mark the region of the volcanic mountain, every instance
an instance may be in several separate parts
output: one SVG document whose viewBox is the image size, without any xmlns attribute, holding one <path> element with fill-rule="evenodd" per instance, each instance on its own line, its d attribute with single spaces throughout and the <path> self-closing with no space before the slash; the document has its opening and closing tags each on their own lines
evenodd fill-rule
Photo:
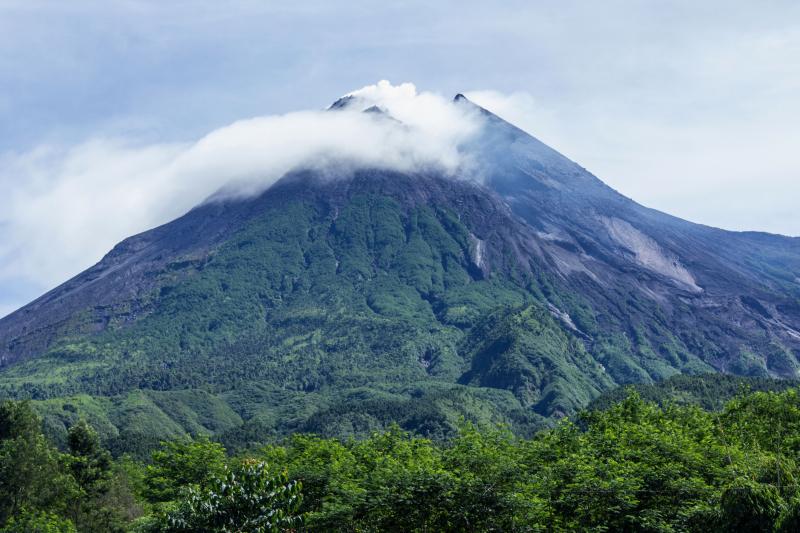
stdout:
<svg viewBox="0 0 800 533">
<path fill-rule="evenodd" d="M 361 434 L 394 423 L 433 438 L 451 433 L 462 418 L 479 422 L 505 422 L 521 435 L 578 410 L 600 394 L 620 384 L 656 382 L 678 373 L 718 373 L 797 378 L 800 352 L 800 239 L 753 232 L 736 233 L 694 224 L 642 206 L 611 189 L 592 174 L 523 131 L 458 95 L 450 105 L 470 109 L 482 117 L 482 129 L 460 148 L 472 161 L 471 177 L 451 175 L 433 167 L 402 171 L 363 167 L 297 168 L 256 197 L 214 197 L 176 220 L 121 242 L 96 265 L 0 321 L 0 396 L 33 398 L 56 436 L 79 416 L 88 418 L 117 451 L 145 449 L 158 439 L 187 434 L 214 434 L 234 447 L 301 430 L 336 435 Z M 384 110 L 348 96 L 333 104 L 330 113 L 347 109 L 389 115 Z"/>
</svg>

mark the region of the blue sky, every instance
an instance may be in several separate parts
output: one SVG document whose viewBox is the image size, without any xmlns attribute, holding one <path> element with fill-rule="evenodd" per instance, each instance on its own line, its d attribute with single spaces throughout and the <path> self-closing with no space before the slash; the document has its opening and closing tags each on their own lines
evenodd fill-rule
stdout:
<svg viewBox="0 0 800 533">
<path fill-rule="evenodd" d="M 474 97 L 569 156 L 627 195 L 647 205 L 699 222 L 735 230 L 754 229 L 800 236 L 800 175 L 796 147 L 800 145 L 800 3 L 788 1 L 626 2 L 443 2 L 97 1 L 6 0 L 0 4 L 0 187 L 6 192 L 0 206 L 7 213 L 23 213 L 26 194 L 56 190 L 65 167 L 88 166 L 98 157 L 116 153 L 96 146 L 140 147 L 152 161 L 239 119 L 324 107 L 341 95 L 382 79 L 415 83 L 418 89 L 447 96 L 471 90 Z M 0 316 L 97 261 L 104 251 L 126 235 L 107 232 L 96 239 L 84 228 L 81 238 L 46 239 L 49 231 L 79 220 L 92 220 L 93 204 L 62 202 L 36 218 L 36 231 L 20 232 L 16 215 L 0 215 Z M 116 180 L 114 170 L 92 180 Z M 139 156 L 134 164 L 150 169 Z"/>
</svg>

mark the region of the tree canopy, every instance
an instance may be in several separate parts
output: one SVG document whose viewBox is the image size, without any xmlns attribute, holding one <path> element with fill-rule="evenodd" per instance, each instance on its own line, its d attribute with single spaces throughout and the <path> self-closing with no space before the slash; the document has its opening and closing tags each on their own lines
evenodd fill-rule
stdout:
<svg viewBox="0 0 800 533">
<path fill-rule="evenodd" d="M 464 422 L 454 439 L 434 440 L 409 433 L 396 426 L 363 439 L 338 439 L 300 434 L 232 455 L 219 443 L 204 438 L 164 442 L 146 463 L 126 457 L 113 460 L 89 425 L 80 421 L 71 428 L 66 448 L 61 452 L 41 434 L 41 422 L 26 402 L 4 402 L 0 408 L 0 531 L 227 531 L 495 531 L 796 531 L 800 520 L 800 393 L 792 390 L 738 394 L 720 411 L 708 411 L 693 405 L 647 401 L 634 391 L 605 409 L 589 411 L 525 439 L 502 427 L 481 427 Z"/>
</svg>

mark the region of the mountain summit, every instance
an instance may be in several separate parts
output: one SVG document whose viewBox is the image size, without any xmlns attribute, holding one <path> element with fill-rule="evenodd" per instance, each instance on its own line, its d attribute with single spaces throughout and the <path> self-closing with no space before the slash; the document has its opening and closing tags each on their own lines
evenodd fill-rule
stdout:
<svg viewBox="0 0 800 533">
<path fill-rule="evenodd" d="M 37 398 L 51 428 L 57 432 L 79 416 L 89 417 L 118 451 L 186 433 L 211 433 L 238 444 L 299 430 L 338 435 L 360 434 L 394 422 L 425 435 L 440 436 L 451 433 L 461 417 L 477 421 L 506 422 L 522 434 L 576 410 L 616 384 L 656 382 L 678 373 L 720 372 L 747 375 L 798 377 L 800 349 L 800 239 L 757 233 L 736 233 L 694 224 L 638 205 L 547 145 L 458 94 L 450 105 L 480 117 L 480 128 L 457 147 L 470 163 L 465 175 L 425 165 L 403 170 L 346 165 L 298 167 L 256 197 L 217 198 L 162 226 L 124 240 L 93 267 L 0 321 L 0 396 Z M 376 103 L 353 95 L 337 100 L 329 109 L 376 113 L 404 122 Z"/>
</svg>

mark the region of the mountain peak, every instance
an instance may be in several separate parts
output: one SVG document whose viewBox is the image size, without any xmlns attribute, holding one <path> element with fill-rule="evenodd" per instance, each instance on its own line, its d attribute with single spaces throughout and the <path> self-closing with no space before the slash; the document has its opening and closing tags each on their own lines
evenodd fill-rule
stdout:
<svg viewBox="0 0 800 533">
<path fill-rule="evenodd" d="M 327 109 L 330 110 L 340 110 L 349 108 L 356 102 L 356 97 L 352 95 L 346 95 L 339 98 L 330 105 Z"/>
<path fill-rule="evenodd" d="M 291 172 L 257 195 L 204 203 L 177 220 L 126 240 L 94 267 L 0 321 L 0 395 L 41 398 L 83 393 L 107 396 L 140 388 L 176 392 L 191 388 L 215 391 L 212 399 L 227 407 L 248 405 L 240 414 L 265 423 L 272 434 L 319 427 L 318 422 L 343 409 L 356 409 L 366 429 L 390 422 L 400 408 L 385 409 L 387 399 L 442 398 L 469 411 L 471 404 L 524 430 L 544 417 L 572 413 L 612 385 L 660 380 L 676 373 L 718 372 L 796 377 L 800 372 L 800 250 L 792 239 L 727 232 L 693 224 L 643 207 L 615 192 L 583 168 L 520 129 L 459 94 L 452 100 L 434 97 L 447 119 L 482 118 L 481 127 L 458 139 L 466 163 L 449 172 L 436 165 L 382 166 L 329 164 L 330 158 Z M 394 114 L 408 125 L 391 132 L 416 135 L 432 98 L 419 99 L 410 83 L 395 87 L 387 82 L 338 99 L 329 107 L 364 118 L 364 113 Z M 438 427 L 435 414 L 408 429 Z M 357 121 L 392 128 L 390 121 Z"/>
</svg>

